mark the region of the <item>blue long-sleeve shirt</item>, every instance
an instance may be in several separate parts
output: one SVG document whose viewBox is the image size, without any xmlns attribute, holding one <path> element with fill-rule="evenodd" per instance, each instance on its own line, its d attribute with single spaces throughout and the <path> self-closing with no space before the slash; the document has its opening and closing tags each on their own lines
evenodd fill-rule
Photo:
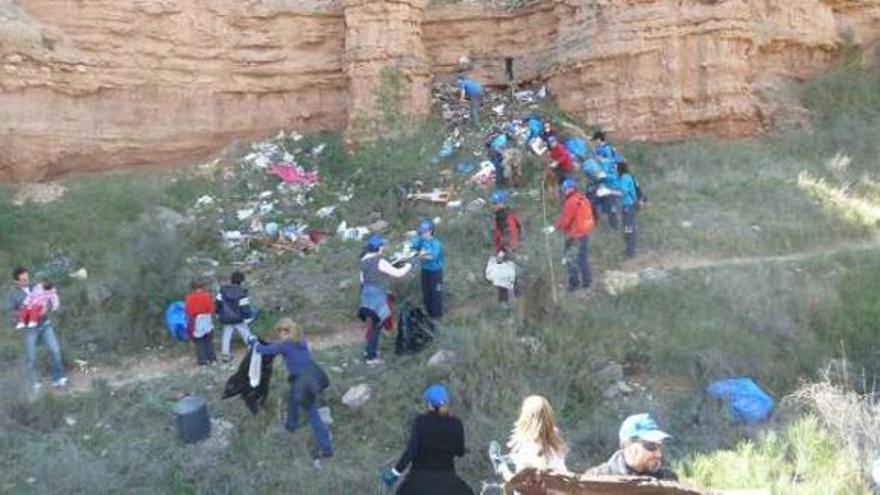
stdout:
<svg viewBox="0 0 880 495">
<path fill-rule="evenodd" d="M 613 148 L 607 143 L 602 143 L 596 145 L 593 151 L 596 156 L 602 158 L 613 158 L 614 154 Z"/>
<path fill-rule="evenodd" d="M 619 176 L 618 175 L 616 164 L 612 159 L 603 159 L 601 162 L 602 167 L 606 175 L 604 181 L 605 186 L 611 189 L 620 190 Z"/>
<path fill-rule="evenodd" d="M 442 244 L 438 239 L 434 238 L 426 240 L 421 237 L 416 237 L 411 240 L 411 245 L 414 250 L 426 252 L 431 258 L 421 260 L 421 269 L 429 271 L 438 271 L 443 269 L 444 263 Z"/>
<path fill-rule="evenodd" d="M 256 343 L 254 348 L 257 353 L 265 355 L 272 355 L 281 354 L 288 371 L 289 375 L 296 375 L 300 373 L 312 359 L 307 342 L 303 340 L 297 342 L 290 340 L 283 340 L 285 341 L 274 342 L 266 344 Z"/>
<path fill-rule="evenodd" d="M 622 194 L 621 201 L 621 205 L 624 207 L 631 207 L 635 205 L 637 201 L 637 195 L 634 181 L 632 176 L 628 173 L 621 176 L 619 182 Z"/>
<path fill-rule="evenodd" d="M 483 95 L 483 89 L 481 85 L 473 79 L 466 78 L 458 81 L 458 85 L 459 89 L 464 91 L 466 96 L 469 98 L 478 97 Z"/>
</svg>

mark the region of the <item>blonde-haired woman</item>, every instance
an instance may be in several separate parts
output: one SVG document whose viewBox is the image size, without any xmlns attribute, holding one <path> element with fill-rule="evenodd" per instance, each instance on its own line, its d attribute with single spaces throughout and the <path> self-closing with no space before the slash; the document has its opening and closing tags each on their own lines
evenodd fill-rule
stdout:
<svg viewBox="0 0 880 495">
<path fill-rule="evenodd" d="M 287 403 L 287 417 L 285 426 L 288 431 L 293 432 L 299 427 L 299 414 L 300 408 L 305 410 L 318 445 L 318 450 L 312 454 L 315 459 L 332 457 L 333 451 L 332 437 L 318 410 L 318 403 L 322 392 L 330 384 L 327 375 L 313 359 L 301 326 L 289 318 L 281 318 L 274 327 L 279 340 L 263 345 L 252 335 L 248 343 L 254 347 L 254 351 L 262 355 L 281 355 L 288 372 L 288 379 L 290 386 Z"/>
<path fill-rule="evenodd" d="M 554 411 L 548 400 L 542 396 L 534 395 L 526 398 L 523 402 L 519 417 L 515 422 L 507 445 L 510 451 L 508 457 L 515 467 L 515 471 L 511 471 L 506 463 L 500 463 L 496 469 L 503 477 L 507 481 L 513 478 L 516 473 L 527 468 L 534 468 L 558 472 L 568 472 L 565 463 L 565 459 L 568 449 L 558 430 Z"/>
</svg>

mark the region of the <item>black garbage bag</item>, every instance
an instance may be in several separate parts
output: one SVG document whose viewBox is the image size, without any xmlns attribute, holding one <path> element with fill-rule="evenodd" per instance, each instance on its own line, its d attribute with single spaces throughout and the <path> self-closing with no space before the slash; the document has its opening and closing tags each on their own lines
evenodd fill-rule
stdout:
<svg viewBox="0 0 880 495">
<path fill-rule="evenodd" d="M 257 414 L 258 411 L 265 406 L 269 391 L 269 385 L 272 373 L 272 365 L 275 355 L 261 355 L 261 377 L 260 382 L 257 387 L 251 387 L 248 377 L 252 350 L 254 349 L 250 348 L 242 360 L 236 372 L 228 378 L 224 388 L 223 399 L 240 395 L 248 408 L 253 414 Z M 261 344 L 266 344 L 261 340 Z"/>
<path fill-rule="evenodd" d="M 436 338 L 438 331 L 436 324 L 425 312 L 421 307 L 413 307 L 405 302 L 401 306 L 399 313 L 398 324 L 398 330 L 395 348 L 396 354 L 409 354 L 416 353 L 422 350 Z"/>
</svg>

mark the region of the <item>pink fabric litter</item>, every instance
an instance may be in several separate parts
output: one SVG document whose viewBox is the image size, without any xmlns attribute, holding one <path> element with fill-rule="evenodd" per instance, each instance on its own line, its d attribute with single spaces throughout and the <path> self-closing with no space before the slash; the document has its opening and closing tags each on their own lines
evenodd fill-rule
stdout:
<svg viewBox="0 0 880 495">
<path fill-rule="evenodd" d="M 286 183 L 303 184 L 315 184 L 319 182 L 319 177 L 317 172 L 313 171 L 307 171 L 299 166 L 285 162 L 279 162 L 274 164 L 270 168 L 270 172 Z"/>
</svg>

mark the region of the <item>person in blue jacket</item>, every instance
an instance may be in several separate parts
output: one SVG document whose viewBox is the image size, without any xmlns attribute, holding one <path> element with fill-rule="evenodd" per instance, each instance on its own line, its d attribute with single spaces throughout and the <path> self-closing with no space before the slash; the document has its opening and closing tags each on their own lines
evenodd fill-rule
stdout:
<svg viewBox="0 0 880 495">
<path fill-rule="evenodd" d="M 613 158 L 616 153 L 612 146 L 605 141 L 605 136 L 604 132 L 598 131 L 593 134 L 592 140 L 596 142 L 593 152 L 597 157 L 610 159 Z"/>
<path fill-rule="evenodd" d="M 608 216 L 608 221 L 609 225 L 613 230 L 617 230 L 618 226 L 617 211 L 617 205 L 619 201 L 620 191 L 619 177 L 615 160 L 610 158 L 600 158 L 599 162 L 604 174 L 601 185 L 596 192 L 597 199 L 600 206 L 600 210 Z"/>
<path fill-rule="evenodd" d="M 638 197 L 635 181 L 629 169 L 629 165 L 626 161 L 622 161 L 617 164 L 617 170 L 620 177 L 619 184 L 620 186 L 623 228 L 623 232 L 625 247 L 625 258 L 631 258 L 635 256 L 636 244 L 636 230 L 635 217 L 637 209 Z"/>
<path fill-rule="evenodd" d="M 581 168 L 587 180 L 586 181 L 585 195 L 590 203 L 593 214 L 594 223 L 598 224 L 600 220 L 600 203 L 597 194 L 597 190 L 602 183 L 605 177 L 605 172 L 599 162 L 592 158 L 587 158 L 583 163 Z"/>
<path fill-rule="evenodd" d="M 473 124 L 479 126 L 479 109 L 482 103 L 484 92 L 483 88 L 478 82 L 463 75 L 459 75 L 457 79 L 457 84 L 460 91 L 460 101 L 468 100 L 470 109 L 470 119 Z"/>
<path fill-rule="evenodd" d="M 329 384 L 328 376 L 313 359 L 301 326 L 289 318 L 282 318 L 276 323 L 275 330 L 279 340 L 266 344 L 260 343 L 254 335 L 249 336 L 248 342 L 255 352 L 262 355 L 281 355 L 288 373 L 290 388 L 287 401 L 287 416 L 285 424 L 286 431 L 295 432 L 299 426 L 299 413 L 301 408 L 305 410 L 317 444 L 317 449 L 313 454 L 314 460 L 333 456 L 333 446 L 332 435 L 321 417 L 318 406 L 320 397 Z"/>
<path fill-rule="evenodd" d="M 419 251 L 419 258 L 421 266 L 421 281 L 424 305 L 427 313 L 432 319 L 439 319 L 443 312 L 443 303 L 442 299 L 444 258 L 442 244 L 440 240 L 434 237 L 435 225 L 429 220 L 422 220 L 418 226 L 416 237 L 411 240 L 412 249 Z"/>
</svg>

